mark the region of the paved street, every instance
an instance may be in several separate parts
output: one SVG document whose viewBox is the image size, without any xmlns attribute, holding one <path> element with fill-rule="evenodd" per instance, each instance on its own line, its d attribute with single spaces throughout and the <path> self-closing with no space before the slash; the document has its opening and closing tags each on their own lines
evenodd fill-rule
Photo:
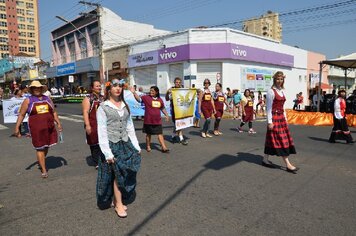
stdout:
<svg viewBox="0 0 356 236">
<path fill-rule="evenodd" d="M 184 132 L 189 140 L 188 146 L 167 142 L 171 150 L 171 154 L 163 154 L 154 148 L 150 154 L 142 150 L 142 165 L 138 176 L 137 197 L 135 202 L 129 206 L 127 219 L 119 219 L 112 208 L 104 211 L 97 210 L 95 194 L 96 171 L 89 161 L 90 152 L 85 140 L 80 104 L 59 104 L 58 109 L 64 129 L 64 143 L 51 148 L 47 160 L 49 171 L 49 179 L 41 179 L 36 164 L 35 154 L 29 138 L 18 139 L 9 137 L 13 131 L 13 125 L 4 125 L 1 112 L 0 139 L 0 204 L 4 206 L 0 210 L 0 235 L 356 235 L 356 145 L 332 144 L 327 142 L 331 127 L 290 126 L 298 154 L 291 157 L 292 162 L 301 168 L 296 176 L 281 169 L 268 169 L 260 165 L 263 152 L 266 125 L 264 121 L 254 123 L 257 134 L 252 136 L 245 133 L 236 133 L 237 120 L 222 120 L 222 136 L 209 139 L 202 139 L 198 129 L 190 128 Z M 144 136 L 141 131 L 142 121 L 135 121 L 138 138 L 144 148 Z M 171 123 L 165 123 L 164 132 L 167 140 L 171 133 Z M 271 158 L 276 164 L 283 165 L 281 159 Z M 356 138 L 356 128 L 351 128 L 354 138 Z M 154 136 L 154 143 L 159 143 Z"/>
</svg>

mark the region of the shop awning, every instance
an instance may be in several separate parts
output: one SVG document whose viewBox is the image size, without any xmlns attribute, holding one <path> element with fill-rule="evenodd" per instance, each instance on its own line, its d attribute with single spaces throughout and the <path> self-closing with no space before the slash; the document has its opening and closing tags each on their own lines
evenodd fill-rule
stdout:
<svg viewBox="0 0 356 236">
<path fill-rule="evenodd" d="M 332 89 L 334 88 L 330 85 L 325 83 L 321 83 L 321 89 L 323 90 L 327 90 Z"/>
</svg>

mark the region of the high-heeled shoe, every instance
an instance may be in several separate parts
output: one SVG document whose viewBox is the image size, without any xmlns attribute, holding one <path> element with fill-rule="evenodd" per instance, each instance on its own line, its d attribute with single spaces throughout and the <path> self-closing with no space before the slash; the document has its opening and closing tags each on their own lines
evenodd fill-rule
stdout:
<svg viewBox="0 0 356 236">
<path fill-rule="evenodd" d="M 297 171 L 301 168 L 296 167 L 293 169 L 289 169 L 287 166 L 286 171 L 290 173 L 297 174 Z"/>
</svg>

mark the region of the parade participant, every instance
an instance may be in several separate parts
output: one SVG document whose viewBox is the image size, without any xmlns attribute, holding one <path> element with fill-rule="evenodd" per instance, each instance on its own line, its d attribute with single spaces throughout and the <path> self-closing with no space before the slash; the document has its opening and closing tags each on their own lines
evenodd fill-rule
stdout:
<svg viewBox="0 0 356 236">
<path fill-rule="evenodd" d="M 354 142 L 347 124 L 346 115 L 346 91 L 344 90 L 339 90 L 338 92 L 338 96 L 334 103 L 334 109 L 333 122 L 334 124 L 329 140 L 330 143 L 335 143 L 336 138 L 337 139 L 344 140 L 348 143 L 354 143 Z"/>
<path fill-rule="evenodd" d="M 238 89 L 236 89 L 233 95 L 233 117 L 234 121 L 236 119 L 240 119 L 241 117 L 241 105 L 240 103 L 242 98 L 241 94 Z"/>
<path fill-rule="evenodd" d="M 229 87 L 225 89 L 227 90 L 225 94 L 227 99 L 228 106 L 226 107 L 226 111 L 230 111 L 229 112 L 232 110 L 233 106 L 233 94 L 230 88 Z"/>
<path fill-rule="evenodd" d="M 172 99 L 172 89 L 169 89 L 167 92 L 165 97 L 166 101 L 170 101 L 171 113 L 172 120 L 174 124 L 174 126 L 172 136 L 172 141 L 173 143 L 175 139 L 177 135 L 178 136 L 179 142 L 184 145 L 187 145 L 188 143 L 184 138 L 182 130 L 176 130 L 175 122 L 175 118 L 174 105 Z M 182 82 L 181 78 L 177 77 L 174 80 L 174 86 L 171 88 L 182 88 Z"/>
<path fill-rule="evenodd" d="M 98 135 L 100 148 L 103 154 L 99 161 L 97 184 L 97 204 L 100 209 L 110 208 L 112 201 L 115 208 L 116 213 L 121 219 L 127 216 L 125 201 L 130 201 L 135 196 L 136 178 L 137 173 L 140 167 L 141 160 L 140 153 L 141 150 L 136 136 L 133 122 L 131 117 L 129 108 L 124 99 L 124 80 L 113 79 L 105 84 L 106 100 L 100 104 L 97 113 L 97 117 Z"/>
<path fill-rule="evenodd" d="M 257 133 L 253 130 L 252 126 L 252 122 L 254 119 L 254 101 L 250 94 L 251 94 L 250 90 L 248 89 L 247 88 L 244 92 L 244 99 L 241 100 L 242 116 L 241 122 L 239 127 L 237 128 L 238 132 L 242 133 L 243 132 L 242 127 L 248 122 L 249 129 L 248 133 L 250 134 L 254 134 Z"/>
<path fill-rule="evenodd" d="M 214 135 L 219 136 L 217 135 L 222 135 L 222 133 L 219 129 L 220 122 L 223 116 L 224 110 L 224 105 L 225 103 L 228 108 L 229 104 L 227 101 L 226 95 L 222 92 L 222 87 L 221 83 L 217 83 L 215 87 L 215 92 L 213 92 L 213 97 L 215 109 L 216 111 L 215 116 L 214 131 Z"/>
<path fill-rule="evenodd" d="M 216 112 L 213 99 L 209 87 L 211 83 L 209 79 L 205 79 L 203 83 L 204 88 L 203 89 L 199 96 L 199 113 L 204 115 L 205 121 L 203 127 L 203 129 L 201 135 L 204 138 L 209 137 L 209 138 L 213 137 L 208 133 L 211 120 L 211 116 L 216 113 Z"/>
<path fill-rule="evenodd" d="M 93 80 L 90 85 L 91 92 L 88 96 L 83 99 L 82 103 L 82 107 L 84 123 L 84 128 L 86 132 L 86 141 L 90 148 L 92 161 L 94 162 L 98 169 L 98 161 L 100 157 L 101 152 L 98 139 L 97 126 L 97 122 L 96 113 L 100 103 L 104 100 L 102 95 L 100 94 L 101 90 L 101 85 L 100 81 Z"/>
<path fill-rule="evenodd" d="M 201 116 L 199 112 L 199 99 L 197 99 L 196 98 L 195 110 L 194 114 L 194 118 L 193 127 L 198 128 L 200 128 L 200 120 Z M 199 89 L 197 89 L 197 97 L 199 98 L 199 96 L 201 92 L 201 90 Z"/>
<path fill-rule="evenodd" d="M 284 112 L 284 105 L 286 98 L 284 92 L 284 81 L 285 77 L 282 71 L 277 71 L 273 77 L 273 86 L 268 90 L 267 97 L 267 123 L 268 121 L 267 130 L 264 151 L 265 155 L 262 162 L 262 165 L 273 168 L 274 166 L 271 161 L 268 160 L 269 155 L 281 156 L 286 165 L 286 169 L 288 172 L 296 174 L 299 168 L 291 164 L 288 158 L 289 154 L 296 154 L 296 152 L 292 137 L 291 137 Z"/>
<path fill-rule="evenodd" d="M 163 135 L 161 116 L 161 110 L 166 118 L 167 123 L 169 120 L 169 116 L 165 108 L 163 100 L 160 97 L 159 88 L 156 86 L 151 86 L 150 90 L 149 95 L 144 95 L 140 97 L 136 92 L 134 87 L 131 87 L 131 91 L 138 102 L 143 102 L 145 106 L 144 123 L 143 128 L 143 132 L 146 133 L 146 148 L 147 152 L 151 152 L 151 135 L 158 135 L 158 139 L 161 146 L 161 150 L 164 154 L 170 152 L 165 143 Z"/>
<path fill-rule="evenodd" d="M 57 114 L 54 107 L 53 103 L 50 98 L 42 94 L 43 92 L 43 88 L 42 84 L 38 81 L 33 81 L 30 85 L 30 91 L 31 95 L 29 98 L 25 99 L 21 106 L 19 115 L 16 123 L 15 130 L 15 134 L 17 137 L 21 137 L 19 130 L 21 123 L 25 117 L 27 112 L 29 116 L 28 123 L 30 131 L 30 135 L 32 136 L 32 143 L 36 151 L 36 156 L 42 172 L 41 177 L 46 179 L 48 176 L 45 161 L 46 156 L 48 152 L 49 147 L 55 145 L 57 142 L 58 137 L 55 122 L 57 125 L 59 133 L 63 130 Z"/>
</svg>

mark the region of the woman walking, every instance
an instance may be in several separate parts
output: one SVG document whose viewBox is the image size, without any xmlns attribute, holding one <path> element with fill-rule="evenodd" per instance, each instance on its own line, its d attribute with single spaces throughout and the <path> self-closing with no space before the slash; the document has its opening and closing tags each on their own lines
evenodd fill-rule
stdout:
<svg viewBox="0 0 356 236">
<path fill-rule="evenodd" d="M 129 108 L 124 99 L 123 89 L 124 81 L 116 79 L 106 83 L 106 100 L 100 106 L 97 111 L 98 135 L 100 148 L 103 154 L 104 154 L 99 161 L 98 175 L 97 180 L 97 204 L 100 209 L 104 209 L 109 208 L 112 202 L 115 207 L 116 214 L 121 218 L 127 217 L 127 208 L 123 203 L 127 201 L 132 201 L 135 195 L 136 180 L 136 176 L 139 169 L 141 161 L 140 152 L 141 150 L 136 136 L 133 122 L 131 117 Z M 112 201 L 113 195 L 115 199 Z"/>
<path fill-rule="evenodd" d="M 55 124 L 57 124 L 58 130 L 60 132 L 62 131 L 62 127 L 57 114 L 55 110 L 54 105 L 50 98 L 42 94 L 43 92 L 43 85 L 38 81 L 34 81 L 29 85 L 31 96 L 25 99 L 21 106 L 18 118 L 16 123 L 15 130 L 15 134 L 17 137 L 21 137 L 20 128 L 21 123 L 25 117 L 26 113 L 29 115 L 28 123 L 33 146 L 36 150 L 36 156 L 42 173 L 41 176 L 43 178 L 48 178 L 48 173 L 46 167 L 45 159 L 47 155 L 49 147 L 57 144 L 58 136 Z"/>
<path fill-rule="evenodd" d="M 212 96 L 212 94 L 210 91 L 209 87 L 211 84 L 209 79 L 205 79 L 203 85 L 205 86 L 199 96 L 199 113 L 204 115 L 205 121 L 203 127 L 202 133 L 201 134 L 203 138 L 207 138 L 205 137 L 211 138 L 212 136 L 208 133 L 210 124 L 211 122 L 211 116 L 216 113 L 214 104 Z"/>
<path fill-rule="evenodd" d="M 345 90 L 342 90 L 338 91 L 338 96 L 334 103 L 334 111 L 333 122 L 334 124 L 329 140 L 330 143 L 335 143 L 336 139 L 345 140 L 347 144 L 351 143 L 355 143 L 354 142 L 347 124 L 346 117 L 346 92 Z"/>
<path fill-rule="evenodd" d="M 103 96 L 100 94 L 101 90 L 101 83 L 98 81 L 93 81 L 90 86 L 91 90 L 90 95 L 84 98 L 82 102 L 82 107 L 84 123 L 84 127 L 86 132 L 86 139 L 87 143 L 90 147 L 91 153 L 91 157 L 97 168 L 98 168 L 98 161 L 100 157 L 101 152 L 98 139 L 97 128 L 97 122 L 96 113 L 98 108 L 100 104 L 103 100 Z"/>
<path fill-rule="evenodd" d="M 143 102 L 145 106 L 144 122 L 143 127 L 143 132 L 146 133 L 146 148 L 147 152 L 151 152 L 151 135 L 158 135 L 158 139 L 161 146 L 161 150 L 164 154 L 170 152 L 165 143 L 163 135 L 161 115 L 161 110 L 166 118 L 167 123 L 169 120 L 169 116 L 165 108 L 163 100 L 160 97 L 159 88 L 156 86 L 151 86 L 150 90 L 149 95 L 144 95 L 140 97 L 135 91 L 133 87 L 130 89 L 138 103 L 139 102 Z"/>
<path fill-rule="evenodd" d="M 219 136 L 217 135 L 222 135 L 222 133 L 219 129 L 220 122 L 223 116 L 224 110 L 224 105 L 225 103 L 228 108 L 229 104 L 227 101 L 226 97 L 222 91 L 222 87 L 221 83 L 217 83 L 215 87 L 215 92 L 213 92 L 213 97 L 215 109 L 216 111 L 215 116 L 214 131 L 214 135 Z"/>
<path fill-rule="evenodd" d="M 273 85 L 267 94 L 267 119 L 268 123 L 264 151 L 265 155 L 262 162 L 262 165 L 273 168 L 274 166 L 272 162 L 268 160 L 269 155 L 281 156 L 286 166 L 286 170 L 291 173 L 296 174 L 299 168 L 294 166 L 289 160 L 288 156 L 291 154 L 296 154 L 296 152 L 292 137 L 291 137 L 284 113 L 284 105 L 286 98 L 284 92 L 284 81 L 285 77 L 282 71 L 277 71 L 273 77 Z"/>
<path fill-rule="evenodd" d="M 254 101 L 252 97 L 250 95 L 251 93 L 249 89 L 246 89 L 244 92 L 244 100 L 243 98 L 241 102 L 242 114 L 242 119 L 239 127 L 238 128 L 238 132 L 242 133 L 243 132 L 242 127 L 246 124 L 244 123 L 248 123 L 249 129 L 248 133 L 250 134 L 254 134 L 257 133 L 253 130 L 252 126 L 252 122 L 254 119 Z"/>
</svg>

